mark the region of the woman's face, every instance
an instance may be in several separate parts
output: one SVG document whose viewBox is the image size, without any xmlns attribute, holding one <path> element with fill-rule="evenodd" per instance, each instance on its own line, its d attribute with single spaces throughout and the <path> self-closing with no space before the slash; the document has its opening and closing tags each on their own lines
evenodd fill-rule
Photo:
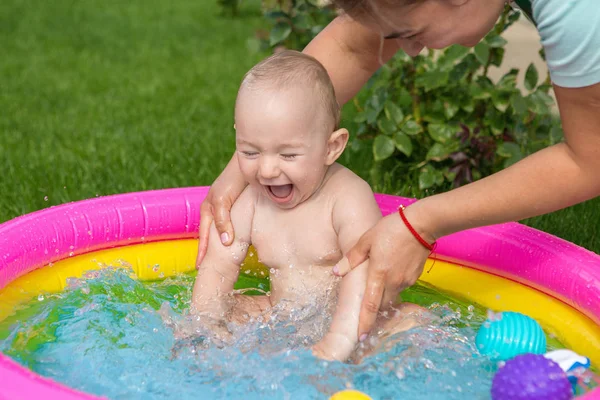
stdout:
<svg viewBox="0 0 600 400">
<path fill-rule="evenodd" d="M 390 1 L 372 0 L 372 16 L 364 21 L 367 26 L 381 34 L 384 38 L 401 40 L 400 46 L 411 56 L 416 56 L 424 46 L 431 49 L 442 49 L 454 44 L 470 47 L 474 46 L 490 31 L 501 14 L 505 4 L 506 0 L 423 0 L 411 5 L 402 5 L 400 0 L 396 0 L 400 5 L 394 5 L 394 0 Z"/>
</svg>

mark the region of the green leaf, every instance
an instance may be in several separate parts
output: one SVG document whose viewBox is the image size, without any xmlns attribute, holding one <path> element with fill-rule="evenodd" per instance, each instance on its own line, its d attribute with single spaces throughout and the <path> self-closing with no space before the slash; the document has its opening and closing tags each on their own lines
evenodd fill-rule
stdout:
<svg viewBox="0 0 600 400">
<path fill-rule="evenodd" d="M 520 154 L 521 152 L 520 148 L 516 143 L 512 142 L 502 142 L 498 147 L 496 152 L 499 156 L 507 158 L 517 154 Z"/>
<path fill-rule="evenodd" d="M 523 155 L 520 148 L 516 143 L 512 142 L 503 142 L 497 149 L 496 153 L 500 156 L 507 158 L 504 163 L 504 168 L 505 168 L 517 162 L 523 158 Z"/>
<path fill-rule="evenodd" d="M 549 138 L 551 146 L 552 145 L 558 143 L 562 141 L 564 137 L 564 133 L 561 126 L 557 124 L 553 125 L 549 133 Z"/>
<path fill-rule="evenodd" d="M 363 145 L 363 141 L 360 140 L 355 138 L 355 139 L 351 141 L 350 146 L 349 146 L 351 151 L 355 153 L 359 152 L 362 149 Z"/>
<path fill-rule="evenodd" d="M 470 48 L 458 45 L 453 45 L 444 51 L 443 55 L 440 59 L 440 63 L 443 67 L 447 68 L 453 66 L 456 61 L 460 60 L 464 57 L 470 52 Z"/>
<path fill-rule="evenodd" d="M 311 28 L 314 24 L 310 21 L 309 15 L 305 14 L 298 14 L 292 18 L 292 23 L 294 27 L 298 29 L 307 30 Z"/>
<path fill-rule="evenodd" d="M 410 157 L 412 153 L 413 149 L 412 141 L 411 140 L 407 135 L 402 132 L 398 131 L 394 136 L 395 146 L 397 149 L 408 157 Z"/>
<path fill-rule="evenodd" d="M 535 91 L 537 92 L 533 93 L 533 96 L 538 98 L 548 106 L 550 107 L 550 106 L 554 105 L 554 99 L 548 94 L 542 91 Z"/>
<path fill-rule="evenodd" d="M 449 120 L 457 113 L 459 109 L 459 105 L 455 103 L 450 101 L 446 101 L 445 103 L 444 101 L 444 113 L 447 119 Z"/>
<path fill-rule="evenodd" d="M 484 100 L 490 98 L 491 96 L 490 92 L 487 89 L 476 83 L 472 83 L 469 89 L 470 89 L 470 93 L 473 98 L 477 100 Z"/>
<path fill-rule="evenodd" d="M 521 115 L 525 114 L 527 111 L 527 104 L 520 92 L 516 93 L 513 93 L 513 94 L 510 99 L 510 104 L 516 114 Z"/>
<path fill-rule="evenodd" d="M 426 165 L 425 167 L 421 169 L 419 176 L 419 186 L 421 190 L 427 189 L 435 185 L 435 184 L 439 184 L 443 183 L 444 177 L 442 172 L 437 170 L 430 165 Z"/>
<path fill-rule="evenodd" d="M 449 72 L 445 71 L 433 70 L 435 71 L 428 71 L 418 75 L 415 79 L 415 85 L 423 88 L 427 92 L 437 88 L 443 87 L 448 84 L 449 76 Z"/>
<path fill-rule="evenodd" d="M 422 132 L 422 127 L 416 121 L 410 120 L 409 119 L 401 128 L 401 130 L 408 135 L 414 136 Z"/>
<path fill-rule="evenodd" d="M 356 123 L 360 123 L 358 124 L 365 122 L 367 119 L 367 115 L 365 111 L 360 111 L 362 112 L 357 113 L 354 118 L 353 121 Z"/>
<path fill-rule="evenodd" d="M 505 127 L 505 120 L 502 115 L 497 115 L 492 121 L 490 125 L 491 130 L 494 135 L 498 136 L 504 133 Z"/>
<path fill-rule="evenodd" d="M 399 90 L 398 101 L 398 105 L 402 108 L 406 109 L 412 106 L 412 97 L 409 92 L 405 87 L 401 87 Z"/>
<path fill-rule="evenodd" d="M 426 156 L 426 160 L 442 161 L 446 159 L 452 152 L 450 147 L 447 147 L 440 143 L 435 143 L 429 150 Z"/>
<path fill-rule="evenodd" d="M 370 98 L 369 100 L 370 106 L 377 110 L 379 112 L 378 113 L 382 111 L 386 102 L 388 94 L 387 93 L 386 88 L 379 88 Z"/>
<path fill-rule="evenodd" d="M 494 105 L 495 108 L 499 111 L 503 113 L 505 112 L 509 105 L 510 97 L 510 93 L 498 91 L 494 91 L 493 93 L 492 91 L 492 101 Z"/>
<path fill-rule="evenodd" d="M 511 69 L 509 72 L 502 76 L 502 77 L 498 82 L 497 87 L 503 89 L 508 90 L 516 88 L 517 77 L 518 73 L 518 69 Z"/>
<path fill-rule="evenodd" d="M 373 108 L 369 108 L 364 111 L 364 112 L 366 116 L 366 122 L 369 124 L 374 124 L 377 120 L 380 110 L 378 109 Z"/>
<path fill-rule="evenodd" d="M 391 136 L 397 131 L 397 125 L 392 121 L 386 118 L 383 118 L 379 119 L 377 124 L 380 131 L 386 135 Z"/>
<path fill-rule="evenodd" d="M 490 53 L 490 48 L 488 44 L 484 42 L 479 42 L 474 48 L 474 52 L 477 59 L 482 65 L 486 65 L 489 59 Z"/>
<path fill-rule="evenodd" d="M 374 158 L 376 162 L 382 161 L 390 157 L 394 153 L 395 147 L 395 143 L 389 136 L 380 135 L 375 138 L 373 145 L 373 150 Z"/>
<path fill-rule="evenodd" d="M 525 76 L 525 86 L 527 90 L 532 91 L 537 86 L 538 80 L 538 73 L 537 69 L 533 63 L 531 63 L 527 69 Z"/>
<path fill-rule="evenodd" d="M 420 171 L 419 178 L 419 186 L 421 190 L 429 188 L 435 184 L 435 170 L 432 168 L 427 166 Z"/>
<path fill-rule="evenodd" d="M 399 106 L 394 103 L 390 101 L 388 101 L 385 106 L 385 110 L 386 116 L 397 124 L 399 125 L 404 119 L 404 114 L 402 110 Z"/>
<path fill-rule="evenodd" d="M 492 35 L 494 36 L 488 36 L 486 39 L 486 43 L 492 48 L 499 48 L 504 47 L 507 43 L 507 42 L 502 36 L 496 35 Z"/>
<path fill-rule="evenodd" d="M 491 50 L 490 61 L 490 65 L 492 65 L 500 67 L 502 64 L 504 58 L 505 50 L 504 48 L 495 48 Z"/>
<path fill-rule="evenodd" d="M 465 62 L 462 62 L 458 64 L 450 71 L 449 80 L 451 82 L 456 82 L 460 81 L 466 77 L 469 71 L 469 64 Z"/>
<path fill-rule="evenodd" d="M 442 143 L 446 142 L 453 137 L 456 131 L 451 125 L 445 124 L 438 124 L 432 123 L 428 125 L 428 132 L 432 139 L 437 142 Z"/>
<path fill-rule="evenodd" d="M 278 22 L 273 28 L 270 33 L 270 46 L 273 46 L 282 42 L 290 35 L 291 31 L 291 27 L 288 23 L 284 22 Z"/>
<path fill-rule="evenodd" d="M 264 15 L 267 19 L 277 20 L 282 19 L 288 19 L 289 17 L 290 16 L 286 13 L 282 11 L 277 10 L 275 11 L 266 12 Z"/>
<path fill-rule="evenodd" d="M 505 29 L 507 28 L 519 19 L 521 15 L 521 12 L 511 12 L 513 13 L 509 13 L 506 25 L 505 24 Z"/>
<path fill-rule="evenodd" d="M 359 136 L 366 134 L 368 131 L 368 126 L 365 124 L 360 124 L 357 129 L 356 131 L 356 135 Z"/>
<path fill-rule="evenodd" d="M 475 104 L 474 100 L 471 96 L 467 96 L 461 100 L 461 104 L 460 105 L 461 109 L 468 113 L 472 113 L 474 110 Z"/>
<path fill-rule="evenodd" d="M 527 97 L 529 104 L 529 110 L 535 113 L 544 115 L 550 113 L 549 107 L 554 103 L 551 97 L 545 93 L 540 91 L 536 91 Z"/>
</svg>

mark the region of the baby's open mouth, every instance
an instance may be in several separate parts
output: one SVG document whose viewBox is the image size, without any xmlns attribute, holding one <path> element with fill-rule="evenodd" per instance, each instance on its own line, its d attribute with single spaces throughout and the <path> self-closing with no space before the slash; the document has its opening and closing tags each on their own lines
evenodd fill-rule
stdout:
<svg viewBox="0 0 600 400">
<path fill-rule="evenodd" d="M 293 189 L 293 184 L 287 184 L 285 185 L 268 185 L 267 188 L 270 193 L 274 198 L 276 200 L 283 202 L 288 201 L 291 196 Z"/>
</svg>

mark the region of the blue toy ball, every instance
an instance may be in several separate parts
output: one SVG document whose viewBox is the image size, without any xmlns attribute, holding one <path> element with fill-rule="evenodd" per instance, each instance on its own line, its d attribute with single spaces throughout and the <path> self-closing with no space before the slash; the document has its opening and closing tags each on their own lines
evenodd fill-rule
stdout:
<svg viewBox="0 0 600 400">
<path fill-rule="evenodd" d="M 524 354 L 507 361 L 505 365 L 499 369 L 494 378 L 491 392 L 493 400 L 570 400 L 573 396 L 571 385 L 565 373 L 558 364 L 542 355 Z"/>
<path fill-rule="evenodd" d="M 542 354 L 546 352 L 546 337 L 540 325 L 533 319 L 520 313 L 514 312 L 505 312 L 496 315 L 500 317 L 486 321 L 480 328 L 476 337 L 476 344 L 479 351 L 482 355 L 487 355 L 493 360 L 507 360 L 518 355 L 527 353 Z"/>
</svg>

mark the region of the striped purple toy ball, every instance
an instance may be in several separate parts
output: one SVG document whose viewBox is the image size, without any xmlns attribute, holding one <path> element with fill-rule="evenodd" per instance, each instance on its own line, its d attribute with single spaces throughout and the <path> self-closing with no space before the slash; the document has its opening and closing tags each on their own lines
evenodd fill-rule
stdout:
<svg viewBox="0 0 600 400">
<path fill-rule="evenodd" d="M 514 357 L 498 370 L 494 377 L 491 392 L 493 400 L 567 400 L 573 397 L 571 385 L 565 373 L 558 364 L 542 355 L 532 354 L 525 354 Z"/>
</svg>

